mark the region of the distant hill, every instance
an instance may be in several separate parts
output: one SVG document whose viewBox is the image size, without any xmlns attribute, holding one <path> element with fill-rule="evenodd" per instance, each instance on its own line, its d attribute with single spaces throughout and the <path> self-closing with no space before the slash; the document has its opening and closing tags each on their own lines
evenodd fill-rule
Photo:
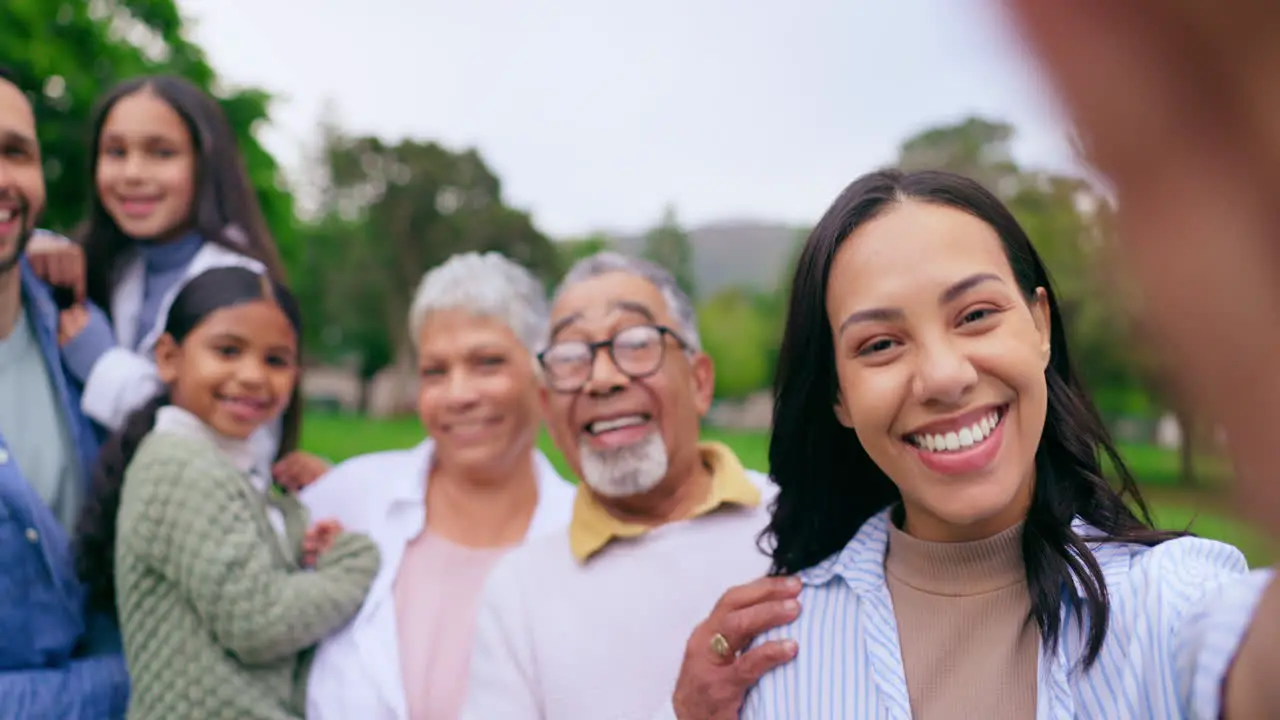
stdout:
<svg viewBox="0 0 1280 720">
<path fill-rule="evenodd" d="M 696 227 L 688 230 L 694 253 L 695 272 L 699 295 L 705 298 L 728 286 L 738 285 L 764 291 L 776 290 L 784 272 L 784 265 L 791 260 L 801 236 L 802 229 L 785 224 L 754 221 L 725 221 Z M 643 248 L 643 235 L 614 236 L 618 249 L 629 254 L 639 254 Z"/>
</svg>

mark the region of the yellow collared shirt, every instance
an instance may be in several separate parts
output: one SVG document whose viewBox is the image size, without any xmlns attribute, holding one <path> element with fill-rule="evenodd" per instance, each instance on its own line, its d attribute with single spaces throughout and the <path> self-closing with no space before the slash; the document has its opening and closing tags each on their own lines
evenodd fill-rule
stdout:
<svg viewBox="0 0 1280 720">
<path fill-rule="evenodd" d="M 583 484 L 579 482 L 569 529 L 571 551 L 578 562 L 584 562 L 614 539 L 638 537 L 651 530 L 650 526 L 621 521 L 609 513 Z M 741 462 L 732 449 L 723 443 L 709 441 L 698 444 L 701 460 L 711 470 L 711 491 L 686 519 L 690 519 L 707 514 L 726 504 L 754 507 L 761 503 L 761 491 L 749 479 Z"/>
</svg>

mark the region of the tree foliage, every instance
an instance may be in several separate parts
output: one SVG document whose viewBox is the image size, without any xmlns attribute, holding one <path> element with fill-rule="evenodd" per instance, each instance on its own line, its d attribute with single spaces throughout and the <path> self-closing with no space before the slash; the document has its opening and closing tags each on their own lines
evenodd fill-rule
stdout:
<svg viewBox="0 0 1280 720">
<path fill-rule="evenodd" d="M 144 74 L 171 73 L 186 77 L 218 98 L 235 132 L 250 175 L 285 260 L 292 265 L 297 259 L 297 248 L 293 240 L 293 202 L 274 159 L 255 139 L 253 129 L 267 118 L 271 96 L 262 90 L 249 88 L 231 91 L 222 88 L 202 49 L 187 39 L 182 17 L 174 0 L 4 0 L 0 5 L 0 63 L 12 69 L 33 100 L 43 148 L 49 201 L 43 224 L 68 233 L 85 217 L 93 187 L 88 171 L 92 111 L 98 98 L 119 81 Z"/>
<path fill-rule="evenodd" d="M 500 180 L 475 149 L 454 150 L 432 142 L 348 135 L 332 119 L 324 122 L 317 161 L 302 178 L 316 185 L 315 210 L 304 223 L 295 218 L 293 198 L 274 159 L 255 138 L 254 130 L 268 119 L 271 96 L 259 88 L 226 88 L 200 48 L 188 39 L 176 0 L 4 0 L 0 5 L 0 62 L 14 71 L 34 102 L 46 163 L 49 204 L 43 224 L 68 233 L 84 218 L 93 187 L 89 173 L 90 120 L 95 102 L 115 83 L 141 74 L 172 73 L 186 77 L 217 97 L 236 133 L 243 158 L 306 314 L 304 345 L 314 360 L 353 360 L 364 380 L 408 354 L 407 316 L 410 299 L 423 273 L 456 252 L 497 250 L 530 267 L 551 285 L 578 259 L 615 245 L 602 233 L 554 244 L 538 230 L 528 214 L 505 203 Z M 1160 362 L 1139 339 L 1143 334 L 1110 291 L 1125 285 L 1108 276 L 1111 203 L 1094 181 L 1021 167 L 1012 156 L 1015 127 L 994 118 L 971 117 L 923 130 L 901 143 L 897 162 L 902 169 L 947 169 L 973 177 L 994 191 L 1016 214 L 1053 273 L 1076 361 L 1105 410 L 1118 415 L 1154 412 L 1154 397 L 1175 408 L 1187 428 L 1195 426 L 1161 381 Z M 772 376 L 794 262 L 793 257 L 775 294 L 730 287 L 699 304 L 700 328 L 706 349 L 717 360 L 719 397 L 736 398 L 767 387 Z M 671 206 L 644 238 L 642 254 L 670 270 L 682 288 L 695 300 L 694 247 Z"/>
<path fill-rule="evenodd" d="M 645 234 L 643 256 L 670 271 L 681 289 L 692 299 L 698 298 L 694 265 L 694 251 L 688 235 L 679 223 L 674 208 L 669 206 L 665 210 L 660 224 Z"/>
<path fill-rule="evenodd" d="M 1014 128 L 1008 123 L 979 117 L 969 117 L 957 123 L 929 128 L 905 140 L 899 148 L 898 166 L 906 171 L 927 170 L 948 170 L 973 178 L 998 194 L 1005 195 L 1009 181 L 1016 178 L 1019 170 L 1012 157 L 1011 142 L 1015 134 Z"/>
<path fill-rule="evenodd" d="M 551 241 L 537 230 L 528 214 L 504 204 L 500 181 L 474 149 L 454 151 L 433 142 L 405 140 L 390 143 L 375 137 L 349 137 L 330 124 L 324 130 L 318 173 L 321 177 L 318 219 L 304 230 L 306 293 L 317 330 L 309 334 L 310 348 L 316 356 L 331 359 L 352 358 L 365 381 L 409 352 L 407 317 L 414 292 L 424 273 L 457 252 L 498 251 L 518 261 L 550 283 L 557 277 L 563 263 Z"/>
<path fill-rule="evenodd" d="M 715 394 L 717 398 L 735 399 L 742 398 L 768 385 L 772 375 L 775 358 L 768 350 L 777 347 L 777 339 L 769 316 L 746 289 L 730 287 L 717 293 L 700 304 L 698 311 L 699 330 L 704 350 L 715 360 L 716 372 Z"/>
</svg>

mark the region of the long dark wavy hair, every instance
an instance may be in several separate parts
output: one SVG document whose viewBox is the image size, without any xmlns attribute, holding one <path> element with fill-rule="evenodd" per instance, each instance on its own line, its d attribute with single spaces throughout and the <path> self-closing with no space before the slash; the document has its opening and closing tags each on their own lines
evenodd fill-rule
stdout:
<svg viewBox="0 0 1280 720">
<path fill-rule="evenodd" d="M 169 74 L 132 78 L 117 85 L 102 98 L 93 118 L 90 160 L 91 186 L 95 188 L 103 125 L 112 108 L 122 99 L 142 91 L 150 92 L 171 106 L 183 120 L 192 140 L 195 153 L 195 190 L 189 225 L 207 242 L 212 242 L 263 263 L 274 281 L 286 284 L 285 272 L 239 151 L 234 133 L 217 101 L 186 79 Z M 79 237 L 85 249 L 88 298 L 110 314 L 112 292 L 121 259 L 139 240 L 126 235 L 113 220 L 95 190 L 92 196 L 89 218 Z"/>
<path fill-rule="evenodd" d="M 92 492 L 77 525 L 77 573 L 86 587 L 88 604 L 91 609 L 115 613 L 114 556 L 118 512 L 126 471 L 143 439 L 153 428 L 158 410 L 170 402 L 166 390 L 129 415 L 123 425 L 101 448 L 93 474 Z M 180 344 L 214 311 L 245 303 L 267 299 L 277 304 L 286 315 L 299 338 L 301 334 L 301 317 L 296 300 L 285 287 L 244 267 L 223 267 L 209 270 L 192 279 L 177 294 L 166 318 L 165 332 Z M 296 449 L 301 423 L 301 406 L 298 387 L 296 383 L 284 415 L 279 457 Z"/>
<path fill-rule="evenodd" d="M 775 401 L 769 457 L 771 478 L 780 487 L 770 523 L 760 539 L 772 556 L 773 574 L 792 574 L 815 565 L 844 548 L 865 522 L 902 498 L 896 486 L 866 453 L 854 432 L 839 423 L 833 411 L 838 391 L 833 338 L 826 307 L 829 278 L 837 249 L 856 229 L 904 200 L 942 205 L 964 211 L 990 225 L 998 235 L 1022 294 L 1030 301 L 1042 287 L 1050 307 L 1051 357 L 1045 372 L 1048 399 L 1044 429 L 1035 458 L 1036 480 L 1022 543 L 1034 619 L 1043 638 L 1054 647 L 1059 640 L 1064 589 L 1078 579 L 1087 601 L 1070 606 L 1079 622 L 1089 617 L 1085 669 L 1095 662 L 1108 632 L 1109 600 L 1101 568 L 1086 543 L 1071 527 L 1077 516 L 1102 533 L 1090 541 L 1135 543 L 1150 546 L 1187 534 L 1156 530 L 1136 485 L 1071 362 L 1065 329 L 1047 270 L 1023 229 L 1005 206 L 979 183 L 955 174 L 931 171 L 907 173 L 887 169 L 859 177 L 842 192 L 810 234 L 796 267 L 774 386 Z M 1104 476 L 1101 457 L 1106 455 L 1120 484 L 1117 492 Z"/>
</svg>

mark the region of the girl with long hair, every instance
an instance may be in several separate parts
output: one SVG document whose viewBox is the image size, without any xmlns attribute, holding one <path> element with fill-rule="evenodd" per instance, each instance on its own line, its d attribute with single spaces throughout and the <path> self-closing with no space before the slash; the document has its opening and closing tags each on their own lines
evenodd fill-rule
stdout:
<svg viewBox="0 0 1280 720">
<path fill-rule="evenodd" d="M 260 428 L 296 408 L 297 357 L 300 320 L 296 302 L 283 286 L 245 267 L 211 268 L 185 284 L 170 306 L 154 355 L 164 390 L 130 416 L 100 452 L 93 492 L 79 527 L 79 569 L 94 609 L 118 613 L 133 687 L 129 718 L 225 717 L 270 720 L 304 717 L 307 672 L 315 644 L 354 618 L 379 568 L 379 552 L 367 536 L 346 532 L 332 519 L 309 525 L 306 510 L 295 497 L 272 482 L 250 440 Z"/>
<path fill-rule="evenodd" d="M 743 718 L 1022 718 L 1027 717 L 1184 718 L 1196 686 L 1182 654 L 1192 643 L 1183 625 L 1211 590 L 1248 572 L 1243 556 L 1231 546 L 1154 527 L 1135 483 L 1072 364 L 1064 326 L 1047 270 L 1016 218 L 992 194 L 970 179 L 947 173 L 881 171 L 857 179 L 841 194 L 810 235 L 796 269 L 776 381 L 769 469 L 780 491 L 764 541 L 772 552 L 774 573 L 802 580 L 798 620 L 757 640 L 795 639 L 798 657 L 765 676 L 745 701 Z"/>
<path fill-rule="evenodd" d="M 94 190 L 89 218 L 79 240 L 83 248 L 88 300 L 107 311 L 115 336 L 102 324 L 94 324 L 70 338 L 64 349 L 69 367 L 85 385 L 82 404 L 86 414 L 108 429 L 119 429 L 128 413 L 145 403 L 160 387 L 153 356 L 169 303 L 186 282 L 211 267 L 238 266 L 252 269 L 284 284 L 284 271 L 230 126 L 218 102 L 189 81 L 174 75 L 131 78 L 109 91 L 100 102 L 93 120 L 91 163 Z M 283 427 L 266 427 L 256 441 L 265 459 L 284 459 L 281 446 L 296 444 L 297 437 L 282 437 Z M 306 484 L 328 466 L 308 454 L 296 454 L 280 469 L 306 471 L 297 484 Z"/>
</svg>

